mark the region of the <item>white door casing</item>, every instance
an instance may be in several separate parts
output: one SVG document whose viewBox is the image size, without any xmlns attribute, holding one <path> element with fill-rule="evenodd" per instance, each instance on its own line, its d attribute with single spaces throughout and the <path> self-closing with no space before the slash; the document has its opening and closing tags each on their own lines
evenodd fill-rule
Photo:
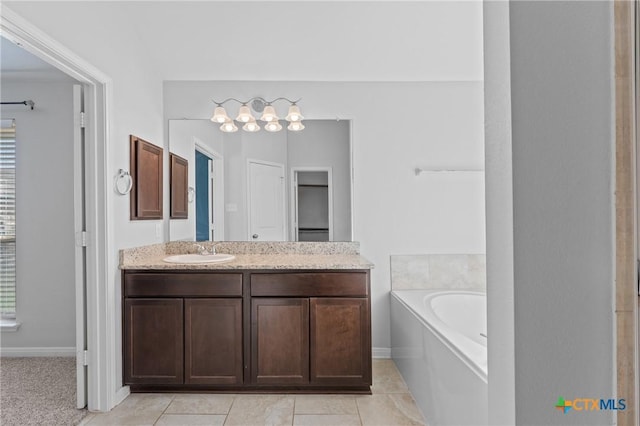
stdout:
<svg viewBox="0 0 640 426">
<path fill-rule="evenodd" d="M 85 357 L 86 343 L 86 296 L 85 263 L 86 237 L 85 214 L 85 173 L 84 166 L 85 162 L 84 119 L 84 92 L 81 85 L 73 85 L 74 145 L 74 230 L 76 238 L 75 251 L 75 295 L 76 340 L 76 384 L 77 408 L 84 408 L 87 403 L 87 391 Z"/>
<path fill-rule="evenodd" d="M 284 164 L 248 159 L 247 163 L 248 177 L 247 183 L 248 211 L 248 241 L 286 241 L 286 218 L 284 188 Z"/>
</svg>

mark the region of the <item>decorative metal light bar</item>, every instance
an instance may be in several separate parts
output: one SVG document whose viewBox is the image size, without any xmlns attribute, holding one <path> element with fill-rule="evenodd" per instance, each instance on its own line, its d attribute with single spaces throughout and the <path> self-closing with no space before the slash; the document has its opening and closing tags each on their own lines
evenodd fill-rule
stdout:
<svg viewBox="0 0 640 426">
<path fill-rule="evenodd" d="M 297 104 L 300 100 L 293 101 L 286 98 L 282 97 L 269 101 L 261 97 L 254 97 L 246 101 L 242 101 L 234 98 L 229 98 L 221 102 L 213 101 L 216 105 L 211 121 L 215 123 L 219 123 L 221 131 L 230 133 L 238 131 L 238 125 L 242 125 L 242 129 L 248 132 L 256 132 L 260 130 L 260 126 L 258 120 L 263 121 L 265 130 L 271 132 L 275 132 L 280 131 L 283 127 L 280 123 L 280 119 L 277 114 L 273 104 L 279 101 L 284 101 L 289 102 L 288 114 L 284 119 L 289 122 L 287 129 L 291 131 L 302 131 L 305 127 L 302 123 L 303 117 Z M 235 120 L 230 118 L 223 104 L 231 101 L 237 102 L 241 105 Z M 252 114 L 251 109 L 261 115 L 258 118 Z"/>
</svg>

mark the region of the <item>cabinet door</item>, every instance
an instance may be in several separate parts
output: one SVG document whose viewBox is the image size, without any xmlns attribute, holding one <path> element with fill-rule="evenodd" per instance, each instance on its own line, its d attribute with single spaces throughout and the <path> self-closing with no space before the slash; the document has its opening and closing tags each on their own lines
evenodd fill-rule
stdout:
<svg viewBox="0 0 640 426">
<path fill-rule="evenodd" d="M 310 298 L 311 338 L 310 346 L 311 376 L 311 383 L 321 385 L 371 385 L 371 377 L 370 317 L 367 298 Z"/>
<path fill-rule="evenodd" d="M 126 298 L 124 306 L 124 332 L 125 336 L 124 345 L 124 384 L 183 384 L 183 299 L 138 299 Z"/>
<path fill-rule="evenodd" d="M 305 298 L 252 298 L 251 307 L 252 383 L 259 384 L 289 385 L 294 384 L 309 384 L 309 301 Z"/>
<path fill-rule="evenodd" d="M 243 380 L 242 331 L 242 298 L 220 299 L 204 298 L 206 299 L 185 299 L 185 384 L 241 384 Z"/>
<path fill-rule="evenodd" d="M 130 134 L 130 171 L 133 181 L 133 185 L 130 192 L 130 220 L 163 219 L 163 149 L 144 140 Z"/>
</svg>

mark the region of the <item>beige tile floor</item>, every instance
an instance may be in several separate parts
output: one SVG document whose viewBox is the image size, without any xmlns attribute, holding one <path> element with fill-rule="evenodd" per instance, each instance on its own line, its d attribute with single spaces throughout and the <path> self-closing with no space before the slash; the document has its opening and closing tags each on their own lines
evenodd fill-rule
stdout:
<svg viewBox="0 0 640 426">
<path fill-rule="evenodd" d="M 132 394 L 110 412 L 98 414 L 90 413 L 80 425 L 232 425 L 328 425 L 332 426 L 369 425 L 391 426 L 408 425 L 424 425 L 424 421 L 405 383 L 391 360 L 374 360 L 372 395 L 300 395 L 250 394 L 244 395 L 232 394 Z"/>
</svg>

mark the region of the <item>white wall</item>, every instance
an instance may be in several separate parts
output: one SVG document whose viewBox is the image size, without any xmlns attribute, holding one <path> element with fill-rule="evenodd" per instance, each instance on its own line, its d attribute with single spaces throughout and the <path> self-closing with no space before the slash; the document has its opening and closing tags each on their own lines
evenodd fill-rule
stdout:
<svg viewBox="0 0 640 426">
<path fill-rule="evenodd" d="M 489 224 L 497 224 L 502 211 L 513 209 L 513 288 L 509 279 L 510 260 L 502 269 L 495 263 L 488 269 L 489 293 L 503 289 L 507 295 L 513 294 L 515 370 L 515 419 L 518 424 L 559 424 L 602 425 L 615 423 L 615 411 L 558 412 L 552 408 L 557 398 L 615 398 L 614 245 L 615 219 L 613 215 L 614 197 L 613 191 L 614 165 L 612 2 L 510 2 L 509 24 L 511 33 L 502 33 L 510 43 L 511 121 L 505 125 L 495 113 L 507 106 L 494 96 L 505 89 L 494 79 L 504 70 L 487 68 L 488 96 L 497 102 L 486 107 L 493 130 L 486 135 L 498 137 L 498 144 L 488 141 L 497 167 L 491 173 L 500 172 L 501 152 L 512 150 L 513 194 L 491 191 Z M 501 348 L 490 344 L 496 330 L 500 342 L 508 343 L 509 328 L 492 327 L 489 323 L 490 352 Z M 487 254 L 488 260 L 496 255 L 496 239 L 491 239 Z M 512 128 L 512 144 L 499 130 Z M 493 394 L 494 402 L 504 396 Z M 510 254 L 499 251 L 507 260 Z M 504 280 L 491 284 L 496 277 Z"/>
<path fill-rule="evenodd" d="M 294 167 L 331 167 L 332 171 L 333 203 L 333 241 L 352 241 L 351 216 L 351 177 L 350 126 L 348 121 L 322 120 L 305 120 L 305 130 L 298 132 L 288 132 L 288 154 L 289 170 Z M 287 179 L 291 179 L 291 173 L 287 172 Z"/>
<path fill-rule="evenodd" d="M 483 88 L 481 82 L 383 83 L 331 82 L 210 82 L 164 82 L 165 117 L 209 118 L 214 106 L 209 99 L 248 98 L 253 96 L 303 98 L 299 104 L 305 117 L 312 119 L 351 119 L 353 152 L 354 184 L 353 191 L 354 239 L 360 242 L 362 254 L 377 265 L 372 275 L 373 347 L 390 348 L 389 325 L 390 255 L 424 253 L 483 253 L 485 249 L 484 218 L 484 187 L 480 174 L 415 175 L 414 167 L 459 168 L 483 168 Z M 382 111 L 392 111 L 393 123 L 383 118 Z"/>
<path fill-rule="evenodd" d="M 16 246 L 17 320 L 22 324 L 17 332 L 2 332 L 2 348 L 70 348 L 75 352 L 75 266 L 74 206 L 73 81 L 65 76 L 45 81 L 1 78 L 0 82 L 3 101 L 20 101 L 31 98 L 36 104 L 35 110 L 31 110 L 24 106 L 1 106 L 2 119 L 16 118 L 16 169 L 16 226 L 17 242 Z"/>
</svg>

